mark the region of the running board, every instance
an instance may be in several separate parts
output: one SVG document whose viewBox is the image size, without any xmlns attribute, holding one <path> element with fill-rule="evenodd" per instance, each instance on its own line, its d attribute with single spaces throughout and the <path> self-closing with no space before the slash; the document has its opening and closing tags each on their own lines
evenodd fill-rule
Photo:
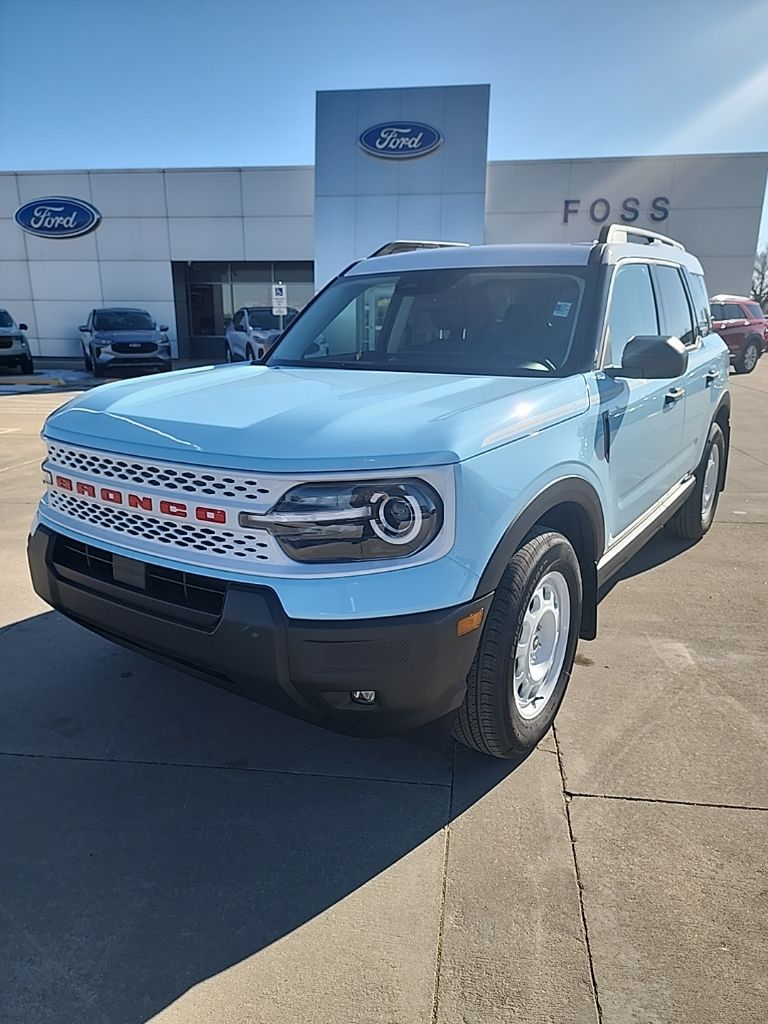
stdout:
<svg viewBox="0 0 768 1024">
<path fill-rule="evenodd" d="M 690 476 L 678 484 L 640 518 L 623 532 L 606 551 L 597 566 L 598 578 L 598 587 L 600 587 L 626 564 L 674 514 L 686 501 L 695 484 L 695 477 Z"/>
</svg>

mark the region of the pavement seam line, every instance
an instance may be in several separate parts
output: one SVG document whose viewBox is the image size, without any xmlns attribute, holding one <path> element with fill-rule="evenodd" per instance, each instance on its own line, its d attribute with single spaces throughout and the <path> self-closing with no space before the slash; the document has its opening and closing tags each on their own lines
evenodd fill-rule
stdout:
<svg viewBox="0 0 768 1024">
<path fill-rule="evenodd" d="M 743 450 L 732 444 L 731 446 L 736 451 L 748 458 L 752 459 L 762 466 L 768 467 L 768 462 L 765 462 L 756 456 L 749 452 Z"/>
<path fill-rule="evenodd" d="M 450 781 L 448 812 L 445 830 L 441 883 L 440 907 L 438 917 L 438 930 L 435 963 L 435 972 L 430 1019 L 430 1024 L 437 1024 L 439 1008 L 439 998 L 443 951 L 443 940 L 446 904 L 450 835 L 450 829 L 453 811 L 456 750 L 456 745 L 453 741 L 451 752 Z"/>
<path fill-rule="evenodd" d="M 119 758 L 97 757 L 54 754 L 41 754 L 0 750 L 0 757 L 66 761 L 102 764 L 116 764 L 166 768 L 185 768 L 220 771 L 229 771 L 256 774 L 274 774 L 294 777 L 324 779 L 337 781 L 366 782 L 382 784 L 417 786 L 445 789 L 450 787 L 450 783 L 428 782 L 348 775 L 327 774 L 315 772 L 304 772 L 273 768 L 247 767 L 235 765 L 221 765 L 201 763 L 172 762 Z"/>
<path fill-rule="evenodd" d="M 768 812 L 768 806 L 756 805 L 746 805 L 661 798 L 640 797 L 638 796 L 580 792 L 564 790 L 568 797 L 578 798 L 632 802 L 673 806 L 687 806 L 687 807 Z"/>
<path fill-rule="evenodd" d="M 603 1024 L 603 1014 L 599 994 L 584 900 L 583 884 L 579 867 L 570 811 L 570 797 L 566 788 L 564 768 L 556 727 L 553 722 L 552 728 L 554 741 L 556 749 L 563 796 L 563 800 L 576 881 L 581 920 L 590 974 L 592 991 L 596 1014 L 598 1024 Z"/>
</svg>

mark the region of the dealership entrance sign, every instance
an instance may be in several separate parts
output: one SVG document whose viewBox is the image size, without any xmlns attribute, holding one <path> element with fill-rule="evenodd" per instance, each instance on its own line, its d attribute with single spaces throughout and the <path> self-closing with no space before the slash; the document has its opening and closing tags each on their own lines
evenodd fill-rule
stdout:
<svg viewBox="0 0 768 1024">
<path fill-rule="evenodd" d="M 36 236 L 47 238 L 71 238 L 87 234 L 97 227 L 101 219 L 101 213 L 90 204 L 82 200 L 66 197 L 57 196 L 33 200 L 19 207 L 14 214 L 15 221 L 26 232 Z"/>
<path fill-rule="evenodd" d="M 375 125 L 362 133 L 359 138 L 360 146 L 368 153 L 374 156 L 387 158 L 404 159 L 426 155 L 440 146 L 443 140 L 439 131 L 428 125 L 418 122 L 398 121 Z"/>
</svg>

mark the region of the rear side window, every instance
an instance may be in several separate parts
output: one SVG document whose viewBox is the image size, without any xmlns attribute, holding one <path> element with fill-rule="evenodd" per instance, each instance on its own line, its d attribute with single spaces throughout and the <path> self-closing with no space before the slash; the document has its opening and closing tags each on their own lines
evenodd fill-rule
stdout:
<svg viewBox="0 0 768 1024">
<path fill-rule="evenodd" d="M 692 344 L 695 339 L 690 307 L 681 274 L 677 267 L 657 265 L 654 270 L 662 311 L 665 334 L 677 337 L 686 345 Z"/>
<path fill-rule="evenodd" d="M 740 320 L 745 319 L 745 314 L 741 307 L 738 303 L 727 302 L 723 303 L 712 303 L 711 308 L 712 315 L 715 320 L 723 321 L 728 320 Z"/>
<path fill-rule="evenodd" d="M 690 273 L 688 277 L 694 308 L 695 318 L 699 333 L 702 337 L 711 331 L 710 306 L 703 275 Z"/>
<path fill-rule="evenodd" d="M 760 319 L 764 319 L 765 315 L 761 307 L 757 303 L 751 302 L 745 304 L 748 311 L 753 318 Z"/>
<path fill-rule="evenodd" d="M 648 266 L 643 264 L 627 264 L 618 268 L 615 273 L 606 326 L 606 342 L 604 365 L 620 366 L 624 349 L 628 341 L 636 335 L 658 335 L 659 331 L 653 290 Z"/>
</svg>

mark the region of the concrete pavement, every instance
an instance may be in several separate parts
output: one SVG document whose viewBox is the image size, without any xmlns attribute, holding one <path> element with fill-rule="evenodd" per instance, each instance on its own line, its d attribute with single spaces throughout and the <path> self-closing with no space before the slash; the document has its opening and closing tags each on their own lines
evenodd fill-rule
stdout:
<svg viewBox="0 0 768 1024">
<path fill-rule="evenodd" d="M 747 378 L 732 377 L 735 411 L 730 482 L 709 537 L 690 548 L 660 536 L 628 566 L 601 604 L 599 640 L 579 647 L 579 662 L 553 735 L 521 766 L 498 763 L 459 749 L 441 752 L 398 741 L 359 741 L 325 733 L 121 650 L 51 613 L 30 590 L 23 545 L 40 487 L 40 421 L 69 395 L 14 393 L 0 397 L 0 565 L 0 1020 L 20 1024 L 140 1024 L 359 1022 L 363 1024 L 544 1024 L 750 1024 L 766 1019 L 768 761 L 766 676 L 768 592 L 768 358 Z"/>
</svg>

